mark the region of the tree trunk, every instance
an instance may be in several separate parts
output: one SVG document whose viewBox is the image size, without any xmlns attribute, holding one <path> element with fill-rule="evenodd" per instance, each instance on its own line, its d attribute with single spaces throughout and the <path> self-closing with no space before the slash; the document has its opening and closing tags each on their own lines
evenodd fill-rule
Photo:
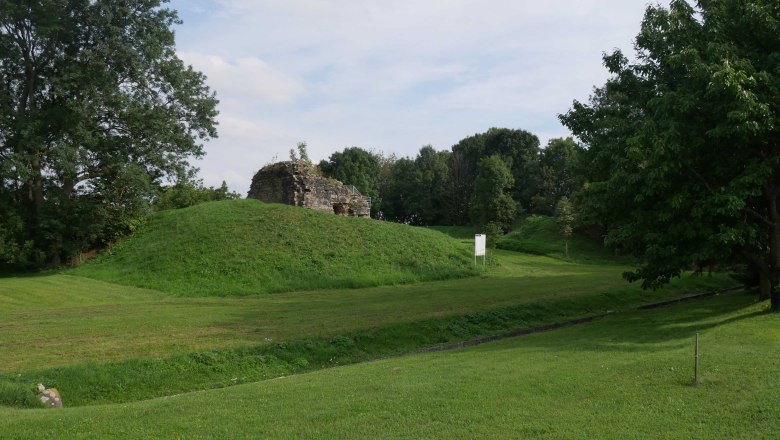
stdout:
<svg viewBox="0 0 780 440">
<path fill-rule="evenodd" d="M 764 300 L 770 299 L 772 288 L 769 271 L 766 267 L 762 267 L 758 269 L 759 271 L 759 299 L 763 301 Z"/>
<path fill-rule="evenodd" d="M 769 231 L 769 253 L 770 289 L 771 311 L 780 312 L 780 296 L 777 290 L 780 283 L 780 212 L 778 209 L 778 191 L 780 188 L 780 169 L 776 168 L 774 171 L 774 175 L 766 189 L 765 194 L 767 202 L 767 209 L 770 222 Z"/>
</svg>

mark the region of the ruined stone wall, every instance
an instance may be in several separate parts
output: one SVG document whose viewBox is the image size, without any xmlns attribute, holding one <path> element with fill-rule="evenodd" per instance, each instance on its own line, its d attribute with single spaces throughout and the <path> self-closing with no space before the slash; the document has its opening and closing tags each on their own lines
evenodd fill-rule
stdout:
<svg viewBox="0 0 780 440">
<path fill-rule="evenodd" d="M 249 198 L 255 198 L 267 203 L 280 203 L 304 207 L 320 211 L 352 216 L 365 217 L 370 217 L 370 203 L 362 196 L 353 192 L 339 181 L 322 177 L 313 166 L 298 162 L 279 162 L 264 167 L 254 175 L 248 195 Z"/>
</svg>

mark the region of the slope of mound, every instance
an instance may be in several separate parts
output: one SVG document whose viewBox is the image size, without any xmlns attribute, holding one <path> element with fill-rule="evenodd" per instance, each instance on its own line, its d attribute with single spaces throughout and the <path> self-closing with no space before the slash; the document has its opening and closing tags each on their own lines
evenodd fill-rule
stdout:
<svg viewBox="0 0 780 440">
<path fill-rule="evenodd" d="M 564 258 L 565 246 L 566 239 L 560 233 L 554 218 L 540 215 L 532 215 L 519 222 L 514 231 L 503 237 L 498 244 L 498 248 L 512 251 L 559 258 Z M 606 262 L 625 261 L 626 257 L 617 255 L 610 250 L 605 248 L 595 240 L 576 234 L 568 238 L 569 260 L 581 262 Z"/>
<path fill-rule="evenodd" d="M 150 288 L 187 296 L 218 295 L 239 295 L 328 288 L 360 287 L 470 276 L 475 273 L 467 246 L 438 232 L 396 224 L 366 219 L 342 217 L 289 206 L 264 204 L 255 199 L 206 203 L 183 209 L 155 213 L 143 227 L 96 259 L 73 270 L 74 274 L 126 285 Z"/>
</svg>

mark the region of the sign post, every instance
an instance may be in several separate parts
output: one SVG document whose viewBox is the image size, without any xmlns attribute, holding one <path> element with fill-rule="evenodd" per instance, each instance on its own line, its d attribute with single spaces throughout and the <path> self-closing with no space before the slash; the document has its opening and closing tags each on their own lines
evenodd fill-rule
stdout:
<svg viewBox="0 0 780 440">
<path fill-rule="evenodd" d="M 477 256 L 483 256 L 483 270 L 485 269 L 486 263 L 486 234 L 475 234 L 475 244 L 474 259 L 475 267 L 477 264 Z"/>
</svg>

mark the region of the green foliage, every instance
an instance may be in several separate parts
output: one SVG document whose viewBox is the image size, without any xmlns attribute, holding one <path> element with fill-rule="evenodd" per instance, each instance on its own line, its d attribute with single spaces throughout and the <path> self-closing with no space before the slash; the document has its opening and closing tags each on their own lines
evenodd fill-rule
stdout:
<svg viewBox="0 0 780 440">
<path fill-rule="evenodd" d="M 448 161 L 450 153 L 445 151 L 437 151 L 430 146 L 424 146 L 419 151 L 415 159 L 403 158 L 394 161 L 387 165 L 390 177 L 381 188 L 382 204 L 380 208 L 383 218 L 407 224 L 420 225 L 435 225 L 445 223 L 447 214 L 447 188 L 449 176 Z"/>
<path fill-rule="evenodd" d="M 501 225 L 495 222 L 488 222 L 484 227 L 484 232 L 487 238 L 486 241 L 486 246 L 489 248 L 495 249 L 501 240 L 504 235 L 504 232 Z"/>
<path fill-rule="evenodd" d="M 319 167 L 325 176 L 334 178 L 346 184 L 353 185 L 364 195 L 376 200 L 371 203 L 381 202 L 378 199 L 380 195 L 378 189 L 379 179 L 381 167 L 381 159 L 379 155 L 365 150 L 358 147 L 349 147 L 340 152 L 333 153 L 327 161 L 323 160 L 320 162 Z"/>
<path fill-rule="evenodd" d="M 39 0 L 23 3 L 4 1 L 0 5 L 0 152 L 0 266 L 26 268 L 59 263 L 90 247 L 102 245 L 132 230 L 146 210 L 156 184 L 186 168 L 189 157 L 203 154 L 199 141 L 215 136 L 216 101 L 200 75 L 177 58 L 171 27 L 179 21 L 174 11 L 160 8 L 160 1 L 130 0 L 122 3 L 104 0 L 67 2 Z"/>
<path fill-rule="evenodd" d="M 509 190 L 512 199 L 522 206 L 531 206 L 531 199 L 538 193 L 539 165 L 539 139 L 534 135 L 526 131 L 503 128 L 491 128 L 486 132 L 465 138 L 452 147 L 450 186 L 450 218 L 456 220 L 464 214 L 468 216 L 473 211 L 472 204 L 479 172 L 479 162 L 485 158 L 494 155 L 499 155 L 509 167 L 514 180 Z"/>
<path fill-rule="evenodd" d="M 564 247 L 564 256 L 568 258 L 569 254 L 568 250 L 568 238 L 572 235 L 575 218 L 572 205 L 569 201 L 568 197 L 562 196 L 556 205 L 555 212 L 555 220 L 558 225 L 560 235 L 565 238 Z"/>
<path fill-rule="evenodd" d="M 307 147 L 307 143 L 305 141 L 301 142 L 296 145 L 296 149 L 291 149 L 289 155 L 290 161 L 297 162 L 301 162 L 305 164 L 311 165 L 312 163 L 308 155 Z M 295 153 L 297 149 L 297 154 Z"/>
<path fill-rule="evenodd" d="M 500 155 L 493 155 L 483 159 L 479 162 L 478 175 L 475 185 L 474 201 L 472 207 L 472 218 L 474 223 L 478 225 L 484 225 L 490 222 L 496 222 L 505 232 L 510 230 L 518 212 L 518 206 L 508 192 L 514 184 L 514 179 L 509 168 Z"/>
<path fill-rule="evenodd" d="M 555 220 L 558 225 L 560 235 L 566 238 L 570 237 L 572 235 L 575 218 L 572 205 L 567 197 L 563 196 L 556 205 L 555 214 Z"/>
<path fill-rule="evenodd" d="M 626 277 L 631 280 L 643 280 L 643 286 L 655 288 L 693 265 L 742 260 L 754 266 L 761 275 L 764 295 L 772 295 L 774 308 L 780 311 L 780 297 L 775 286 L 780 285 L 780 214 L 778 200 L 780 193 L 780 155 L 776 148 L 780 133 L 780 90 L 777 86 L 780 10 L 771 2 L 729 0 L 716 2 L 699 2 L 695 8 L 685 1 L 674 0 L 668 8 L 649 6 L 636 41 L 637 62 L 632 64 L 618 51 L 604 57 L 604 64 L 614 76 L 592 96 L 589 104 L 576 103 L 561 119 L 588 147 L 586 167 L 590 184 L 585 194 L 585 217 L 609 227 L 607 242 L 642 257 L 644 265 Z"/>
<path fill-rule="evenodd" d="M 152 208 L 156 211 L 160 211 L 170 209 L 179 209 L 210 201 L 236 200 L 241 198 L 240 194 L 229 190 L 224 180 L 219 188 L 203 186 L 202 180 L 185 180 L 183 179 L 176 182 L 174 185 L 163 188 L 160 194 L 152 203 Z"/>
<path fill-rule="evenodd" d="M 296 147 L 298 151 L 298 160 L 299 160 L 305 163 L 310 164 L 312 163 L 309 157 L 307 149 L 307 144 L 304 140 L 303 142 L 299 142 Z"/>
<path fill-rule="evenodd" d="M 557 138 L 550 140 L 545 148 L 541 150 L 540 165 L 539 191 L 533 202 L 534 212 L 552 215 L 557 202 L 563 197 L 571 197 L 574 193 L 582 188 L 584 171 L 580 169 L 581 156 L 584 150 L 571 138 L 562 139 Z"/>
<path fill-rule="evenodd" d="M 100 257 L 75 270 L 77 274 L 129 285 L 152 288 L 182 295 L 243 295 L 294 290 L 369 286 L 468 276 L 473 274 L 467 247 L 432 231 L 365 219 L 344 217 L 283 205 L 266 205 L 254 199 L 206 203 L 178 210 L 158 212 L 136 233 L 109 249 Z"/>
</svg>

